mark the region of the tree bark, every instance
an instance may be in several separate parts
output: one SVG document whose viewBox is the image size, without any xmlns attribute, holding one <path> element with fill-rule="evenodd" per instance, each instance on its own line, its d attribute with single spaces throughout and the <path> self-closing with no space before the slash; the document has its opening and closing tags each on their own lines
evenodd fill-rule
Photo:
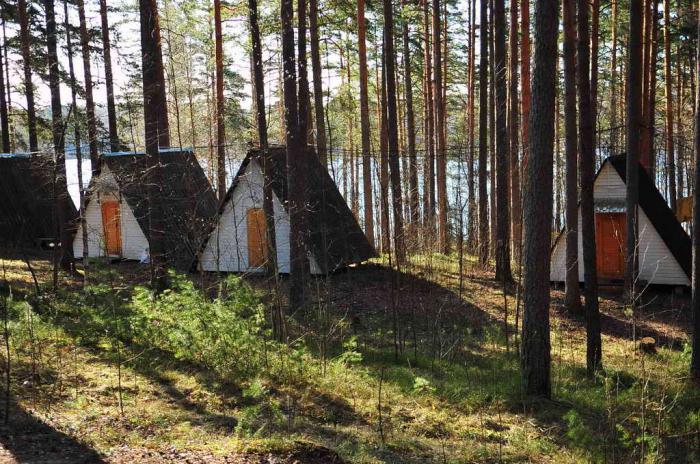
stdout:
<svg viewBox="0 0 700 464">
<path fill-rule="evenodd" d="M 296 77 L 295 49 L 293 23 L 294 10 L 293 5 L 293 0 L 281 0 L 283 79 L 284 115 L 286 130 L 286 149 L 289 197 L 290 233 L 290 276 L 289 303 L 291 308 L 299 308 L 305 300 L 304 291 L 306 277 L 305 272 L 307 262 L 304 239 L 304 210 L 305 206 L 304 181 L 306 159 L 305 152 L 305 140 L 301 137 Z"/>
<path fill-rule="evenodd" d="M 159 87 L 164 83 L 160 78 L 156 55 L 160 49 L 160 40 L 154 29 L 158 22 L 155 0 L 139 0 L 139 4 L 141 19 L 141 44 L 145 137 L 147 168 L 146 177 L 147 193 L 149 201 L 149 245 L 151 268 L 151 285 L 156 293 L 162 292 L 168 285 L 167 279 L 164 243 L 164 212 L 160 201 L 162 178 L 159 150 L 159 114 L 164 110 L 160 96 L 161 92 Z M 81 29 L 87 30 L 84 26 L 84 12 L 81 21 Z M 81 7 L 83 0 L 79 0 Z M 87 39 L 82 41 L 87 44 Z"/>
<path fill-rule="evenodd" d="M 64 121 L 62 115 L 62 107 L 61 103 L 59 65 L 57 50 L 57 27 L 55 13 L 54 0 L 44 0 L 46 24 L 47 52 L 47 60 L 50 92 L 51 96 L 51 126 L 54 155 L 54 174 L 53 178 L 54 188 L 54 200 L 56 227 L 61 244 L 59 253 L 54 255 L 56 259 L 54 263 L 54 284 L 58 284 L 56 271 L 59 266 L 66 271 L 70 271 L 72 264 L 72 243 L 69 235 L 65 208 L 69 201 L 65 159 Z"/>
<path fill-rule="evenodd" d="M 248 11 L 252 50 L 253 72 L 255 96 L 256 122 L 259 143 L 262 154 L 262 168 L 264 180 L 263 185 L 263 209 L 265 214 L 268 251 L 268 258 L 267 266 L 268 275 L 276 275 L 278 272 L 274 209 L 272 184 L 270 170 L 269 151 L 264 85 L 264 73 L 262 57 L 262 50 L 260 32 L 258 21 L 258 11 L 257 0 L 248 0 Z M 282 321 L 277 320 L 276 325 L 278 338 L 281 331 Z"/>
<path fill-rule="evenodd" d="M 599 18 L 600 0 L 590 0 L 591 16 L 590 51 L 590 89 L 591 111 L 591 123 L 593 134 L 592 146 L 595 154 L 597 143 L 597 125 L 598 103 L 598 96 L 599 44 L 600 23 Z"/>
<path fill-rule="evenodd" d="M 77 0 L 80 25 L 80 36 L 83 64 L 85 91 L 85 100 L 89 148 L 92 172 L 95 173 L 98 168 L 99 159 L 97 135 L 97 123 L 95 113 L 95 107 L 93 95 L 93 88 L 90 52 L 89 35 L 85 15 L 84 0 Z"/>
<path fill-rule="evenodd" d="M 425 121 L 427 132 L 425 137 L 426 153 L 424 170 L 425 190 L 427 194 L 424 193 L 424 225 L 429 236 L 431 237 L 435 227 L 434 223 L 436 206 L 435 199 L 435 136 L 434 117 L 433 94 L 433 83 L 431 57 L 431 41 L 429 7 L 429 0 L 423 0 L 424 38 L 425 36 L 424 49 L 424 55 L 425 77 L 426 86 L 425 93 L 426 121 Z"/>
<path fill-rule="evenodd" d="M 700 214 L 693 214 L 693 254 L 692 277 L 692 297 L 693 319 L 692 353 L 690 370 L 692 376 L 696 381 L 700 381 L 700 261 Z M 694 178 L 696 186 L 700 186 L 700 112 L 696 109 L 694 118 L 695 122 L 694 146 L 695 166 Z M 700 211 L 700 188 L 695 187 L 693 197 L 694 212 Z M 695 72 L 700 76 L 700 48 L 698 48 L 695 63 Z M 698 4 L 697 43 L 700 43 L 700 0 Z M 696 105 L 700 105 L 700 86 L 697 86 L 695 96 Z"/>
<path fill-rule="evenodd" d="M 644 123 L 646 128 L 646 140 L 644 144 L 648 153 L 648 172 L 651 178 L 655 181 L 656 177 L 656 157 L 654 140 L 655 139 L 656 96 L 658 49 L 658 9 L 657 0 L 650 0 L 652 5 L 650 46 L 649 55 L 649 85 L 646 104 L 647 109 Z"/>
<path fill-rule="evenodd" d="M 487 171 L 488 149 L 488 35 L 488 0 L 480 0 L 480 52 L 479 75 L 479 160 L 478 174 L 479 182 L 478 188 L 479 192 L 479 261 L 481 265 L 487 264 L 489 252 L 489 204 L 487 194 L 487 186 L 488 178 Z"/>
<path fill-rule="evenodd" d="M 397 264 L 401 265 L 405 260 L 405 251 L 403 229 L 403 215 L 399 155 L 398 124 L 396 93 L 395 60 L 393 24 L 393 8 L 391 0 L 383 0 L 385 52 L 385 61 L 384 72 L 386 76 L 387 118 L 388 158 L 390 170 L 391 189 L 392 193 L 394 250 Z"/>
<path fill-rule="evenodd" d="M 432 20 L 433 76 L 434 80 L 433 87 L 433 100 L 435 123 L 435 143 L 437 194 L 438 224 L 438 245 L 440 252 L 447 254 L 449 233 L 448 234 L 446 170 L 445 135 L 445 119 L 443 101 L 443 92 L 441 36 L 440 0 L 432 0 Z"/>
<path fill-rule="evenodd" d="M 217 194 L 221 202 L 226 194 L 227 186 L 225 160 L 225 151 L 226 139 L 225 134 L 224 111 L 225 102 L 224 97 L 223 49 L 223 41 L 221 13 L 221 0 L 214 0 L 215 49 L 216 94 L 216 116 L 217 138 Z"/>
<path fill-rule="evenodd" d="M 26 0 L 18 0 L 17 4 L 18 10 L 18 17 L 20 25 L 20 45 L 23 65 L 25 92 L 27 103 L 27 114 L 29 145 L 29 151 L 33 153 L 38 151 L 37 123 L 34 94 L 34 86 L 32 82 L 32 77 L 31 40 L 29 28 L 29 21 Z"/>
<path fill-rule="evenodd" d="M 297 9 L 298 28 L 297 39 L 298 57 L 297 61 L 298 71 L 298 98 L 299 142 L 302 147 L 306 148 L 308 139 L 309 131 L 310 92 L 308 79 L 307 64 L 306 36 L 307 6 L 307 0 L 298 0 Z"/>
<path fill-rule="evenodd" d="M 362 156 L 363 190 L 364 222 L 365 234 L 373 246 L 374 244 L 374 214 L 372 188 L 372 179 L 371 131 L 369 111 L 368 81 L 366 39 L 365 0 L 357 0 L 358 43 L 360 90 L 360 112 Z M 317 120 L 318 118 L 318 106 L 317 108 Z M 318 1 L 312 0 L 312 3 Z"/>
<path fill-rule="evenodd" d="M 564 107 L 565 119 L 566 184 L 566 288 L 565 299 L 567 308 L 571 313 L 578 314 L 581 310 L 579 283 L 578 242 L 578 159 L 577 147 L 578 139 L 577 135 L 576 78 L 576 0 L 564 0 L 563 7 L 564 41 L 563 47 L 564 57 L 564 75 L 565 97 Z"/>
<path fill-rule="evenodd" d="M 116 110 L 113 83 L 113 75 L 111 57 L 111 48 L 107 4 L 107 0 L 100 0 L 100 8 L 104 64 L 105 68 L 105 80 L 107 100 L 108 126 L 111 151 L 115 152 L 120 150 L 120 145 L 118 136 Z"/>
<path fill-rule="evenodd" d="M 556 88 L 556 75 L 558 20 L 558 2 L 553 0 L 535 0 L 535 65 L 532 84 L 532 109 L 529 120 L 530 146 L 530 156 L 526 168 L 524 200 L 523 299 L 524 308 L 521 359 L 521 375 L 524 394 L 549 398 L 551 394 L 550 369 L 551 364 L 549 314 L 550 293 L 549 282 L 550 258 L 548 238 L 550 234 L 552 217 L 552 182 L 554 112 Z"/>
<path fill-rule="evenodd" d="M 610 150 L 612 154 L 616 154 L 619 134 L 617 117 L 618 113 L 617 102 L 617 70 L 617 32 L 618 0 L 611 0 L 611 51 L 610 74 L 610 131 L 609 140 Z"/>
<path fill-rule="evenodd" d="M 409 8 L 409 4 L 404 0 L 402 0 L 403 9 L 402 24 L 403 60 L 406 109 L 406 132 L 409 168 L 408 176 L 409 184 L 410 221 L 412 225 L 417 225 L 420 220 L 420 206 L 419 201 L 418 178 L 416 147 L 416 140 L 415 119 L 413 103 L 413 96 L 411 63 L 411 59 L 409 37 L 409 21 L 406 9 Z"/>
<path fill-rule="evenodd" d="M 666 176 L 668 187 L 668 197 L 671 209 L 675 212 L 677 196 L 676 187 L 676 159 L 675 154 L 674 131 L 673 97 L 672 93 L 673 79 L 671 68 L 671 48 L 670 25 L 670 0 L 664 0 L 664 71 L 665 97 L 665 120 L 666 138 L 665 143 L 667 170 Z"/>
<path fill-rule="evenodd" d="M 585 312 L 587 339 L 587 371 L 590 378 L 602 365 L 602 355 L 598 301 L 596 262 L 595 221 L 594 194 L 595 156 L 592 109 L 589 72 L 590 68 L 589 6 L 588 0 L 578 0 L 578 44 L 576 70 L 577 74 L 577 86 L 579 101 L 579 142 L 581 186 L 581 209 L 585 296 Z"/>
<path fill-rule="evenodd" d="M 474 137 L 475 115 L 475 45 L 476 26 L 475 21 L 476 0 L 469 0 L 470 17 L 469 40 L 468 73 L 468 110 L 467 123 L 468 145 L 468 170 L 467 174 L 468 190 L 468 226 L 467 241 L 470 253 L 475 251 L 474 245 L 477 243 L 477 225 L 478 219 L 475 183 L 476 185 L 475 160 L 475 141 Z"/>
<path fill-rule="evenodd" d="M 508 141 L 507 116 L 507 93 L 506 44 L 506 24 L 505 4 L 504 0 L 494 0 L 494 61 L 496 100 L 496 189 L 496 209 L 497 213 L 496 224 L 496 280 L 509 282 L 513 281 L 510 260 L 510 235 L 509 154 L 510 149 Z"/>
<path fill-rule="evenodd" d="M 530 18 L 529 1 L 521 0 L 520 6 L 521 54 L 521 102 L 522 132 L 523 168 L 523 172 L 527 163 L 529 148 L 529 117 L 531 101 L 530 64 L 531 53 L 530 26 Z"/>
<path fill-rule="evenodd" d="M 66 35 L 67 55 L 69 67 L 69 80 L 71 92 L 71 101 L 73 109 L 74 142 L 77 161 L 77 173 L 79 192 L 79 207 L 83 249 L 83 267 L 85 279 L 87 279 L 87 274 L 89 266 L 89 246 L 87 224 L 85 213 L 85 192 L 83 179 L 81 141 L 81 136 L 79 120 L 79 112 L 77 104 L 77 86 L 73 62 L 73 53 L 68 10 L 68 0 L 64 0 L 64 20 Z"/>
<path fill-rule="evenodd" d="M 508 100 L 509 104 L 508 117 L 508 135 L 510 142 L 510 178 L 511 218 L 513 250 L 513 255 L 516 262 L 520 262 L 520 257 L 522 242 L 522 230 L 521 217 L 522 213 L 520 175 L 519 140 L 519 112 L 518 75 L 518 5 L 517 0 L 511 0 L 510 11 L 509 49 L 510 69 L 509 93 Z"/>
<path fill-rule="evenodd" d="M 309 22 L 310 46 L 313 81 L 314 105 L 314 119 L 316 131 L 315 136 L 318 155 L 323 165 L 327 166 L 327 142 L 324 110 L 321 61 L 320 54 L 320 45 L 318 19 L 318 0 L 309 0 Z M 367 72 L 364 68 L 365 78 L 365 97 L 366 91 Z M 359 35 L 359 29 L 363 27 L 363 35 L 365 25 L 358 24 L 358 37 Z M 369 188 L 371 192 L 371 177 L 370 180 Z M 366 65 L 366 50 L 365 52 L 365 67 Z M 362 65 L 360 65 L 360 72 L 362 73 Z M 359 0 L 358 1 L 358 12 L 359 10 Z M 363 16 L 364 14 L 364 4 L 363 6 Z M 364 42 L 363 45 L 366 49 Z"/>
<path fill-rule="evenodd" d="M 637 271 L 638 203 L 638 171 L 640 155 L 640 142 L 643 124 L 642 113 L 642 71 L 641 67 L 642 59 L 642 0 L 630 0 L 628 53 L 627 62 L 627 94 L 626 112 L 627 126 L 626 149 L 626 210 L 627 214 L 626 261 L 625 288 L 634 312 L 635 290 Z"/>
<path fill-rule="evenodd" d="M 0 129 L 2 137 L 2 149 L 6 154 L 11 152 L 10 136 L 9 121 L 8 106 L 6 97 L 5 76 L 3 60 L 6 47 L 4 39 L 0 44 Z"/>
<path fill-rule="evenodd" d="M 642 100 L 641 107 L 642 121 L 639 160 L 645 169 L 650 170 L 650 161 L 649 131 L 647 124 L 649 116 L 649 98 L 650 86 L 651 64 L 652 20 L 652 8 L 653 0 L 643 0 L 643 12 L 642 61 Z"/>
<path fill-rule="evenodd" d="M 380 211 L 381 247 L 382 253 L 389 253 L 391 248 L 390 239 L 389 188 L 389 182 L 388 126 L 388 116 L 385 63 L 387 59 L 385 46 L 382 46 L 382 53 L 381 89 L 380 102 L 380 163 L 379 170 L 380 192 Z M 383 45 L 385 42 L 385 38 L 383 38 Z"/>
</svg>

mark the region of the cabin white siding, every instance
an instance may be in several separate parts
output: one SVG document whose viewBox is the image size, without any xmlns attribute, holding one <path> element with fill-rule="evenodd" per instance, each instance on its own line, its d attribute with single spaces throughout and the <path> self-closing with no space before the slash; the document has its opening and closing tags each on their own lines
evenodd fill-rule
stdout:
<svg viewBox="0 0 700 464">
<path fill-rule="evenodd" d="M 263 267 L 251 267 L 248 263 L 247 210 L 251 208 L 263 208 L 263 177 L 261 168 L 255 160 L 250 160 L 245 172 L 239 176 L 237 184 L 217 221 L 198 262 L 200 270 L 209 271 L 258 273 L 263 271 Z M 288 273 L 290 269 L 289 224 L 289 216 L 277 196 L 273 194 L 273 203 L 275 219 L 276 246 L 279 272 Z M 311 273 L 319 274 L 320 270 L 314 257 L 310 255 Z"/>
<path fill-rule="evenodd" d="M 654 284 L 675 285 L 690 285 L 689 279 L 656 230 L 642 208 L 638 208 L 639 224 L 639 277 L 641 281 Z M 595 182 L 594 189 L 594 200 L 624 200 L 626 196 L 626 185 L 610 163 L 605 163 Z M 554 282 L 564 282 L 566 274 L 566 237 L 562 234 L 558 239 L 552 251 L 551 259 L 550 280 Z M 581 215 L 579 207 L 578 218 L 578 261 L 579 281 L 583 282 L 583 257 L 581 222 Z"/>
<path fill-rule="evenodd" d="M 122 251 L 121 258 L 133 260 L 140 260 L 147 252 L 149 246 L 148 241 L 135 216 L 132 209 L 128 204 L 124 197 L 120 195 L 118 185 L 109 169 L 105 165 L 98 180 L 92 183 L 95 187 L 92 197 L 86 208 L 85 214 L 88 236 L 88 251 L 89 257 L 105 257 L 105 247 L 101 208 L 101 202 L 106 199 L 119 199 L 120 209 L 121 244 Z M 73 243 L 74 257 L 83 258 L 83 247 L 82 226 L 80 222 Z"/>
</svg>

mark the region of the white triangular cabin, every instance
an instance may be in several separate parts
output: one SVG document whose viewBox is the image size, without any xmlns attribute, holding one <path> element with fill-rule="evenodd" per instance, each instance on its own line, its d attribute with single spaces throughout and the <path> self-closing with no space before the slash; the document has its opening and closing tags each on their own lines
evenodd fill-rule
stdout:
<svg viewBox="0 0 700 464">
<path fill-rule="evenodd" d="M 260 150 L 253 149 L 248 152 L 219 209 L 219 215 L 211 232 L 199 253 L 197 267 L 202 271 L 223 272 L 262 273 L 268 260 L 268 249 L 265 216 L 263 210 L 263 184 L 262 155 Z M 363 262 L 376 254 L 326 169 L 313 153 L 308 162 L 307 176 L 308 184 L 307 224 L 309 228 L 309 254 L 310 270 L 313 275 L 325 274 L 352 264 Z M 273 196 L 277 266 L 280 273 L 290 273 L 290 222 L 287 204 L 286 152 L 284 147 L 271 147 L 267 152 Z"/>
<path fill-rule="evenodd" d="M 638 210 L 639 230 L 639 280 L 644 283 L 663 285 L 690 286 L 690 264 L 691 252 L 690 239 L 644 169 L 640 166 L 640 194 Z M 625 169 L 625 155 L 606 158 L 595 179 L 594 190 L 597 275 L 600 283 L 617 283 L 624 281 L 626 244 L 626 223 L 625 202 L 626 198 Z M 556 239 L 552 249 L 551 257 L 550 280 L 554 282 L 564 282 L 566 274 L 566 241 L 563 230 Z M 578 267 L 579 281 L 584 282 L 584 273 L 580 206 L 579 205 L 578 234 Z"/>
<path fill-rule="evenodd" d="M 88 245 L 88 253 L 90 258 L 101 257 L 121 258 L 131 260 L 144 260 L 148 258 L 149 243 L 131 207 L 121 193 L 119 185 L 114 175 L 108 167 L 104 165 L 92 188 L 92 198 L 87 202 L 85 210 L 85 220 L 87 229 Z M 74 238 L 73 245 L 74 257 L 79 258 L 84 258 L 82 224 L 79 223 L 77 232 Z"/>
</svg>

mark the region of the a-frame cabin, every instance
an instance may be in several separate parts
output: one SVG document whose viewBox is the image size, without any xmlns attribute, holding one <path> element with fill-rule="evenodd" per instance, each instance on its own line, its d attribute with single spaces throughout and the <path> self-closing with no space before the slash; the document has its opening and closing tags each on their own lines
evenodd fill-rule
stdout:
<svg viewBox="0 0 700 464">
<path fill-rule="evenodd" d="M 164 218 L 164 235 L 166 259 L 171 266 L 184 270 L 188 269 L 204 236 L 216 214 L 217 202 L 210 184 L 191 149 L 172 148 L 159 150 L 162 182 L 155 198 L 151 199 L 148 194 L 148 170 L 145 152 L 115 152 L 102 154 L 99 169 L 91 179 L 86 200 L 85 220 L 87 224 L 89 256 L 146 261 L 149 257 L 149 212 L 151 208 L 159 208 Z M 80 258 L 84 256 L 82 226 L 79 226 L 73 242 L 74 256 Z"/>
<path fill-rule="evenodd" d="M 645 170 L 640 163 L 639 174 L 638 236 L 639 280 L 644 283 L 661 285 L 690 286 L 691 266 L 691 240 Z M 594 191 L 597 271 L 599 283 L 619 283 L 624 281 L 626 245 L 626 156 L 620 155 L 607 158 L 599 169 L 594 182 Z M 564 282 L 566 274 L 566 251 L 564 230 L 557 237 L 552 249 L 550 275 L 551 282 Z M 580 208 L 579 206 L 578 251 L 578 267 L 579 281 L 583 283 L 583 258 Z"/>
<path fill-rule="evenodd" d="M 61 202 L 67 226 L 71 234 L 75 232 L 75 225 L 78 215 L 77 209 L 70 197 L 64 181 L 54 183 L 54 161 L 50 158 L 20 153 L 1 153 L 0 158 L 0 194 L 3 199 L 0 203 L 0 246 L 6 248 L 19 247 L 50 247 L 59 244 L 59 230 L 57 222 L 56 197 Z"/>
<path fill-rule="evenodd" d="M 219 217 L 202 248 L 197 265 L 200 270 L 211 271 L 256 273 L 263 271 L 268 257 L 267 235 L 263 210 L 263 189 L 262 152 L 256 148 L 247 153 L 219 209 Z M 308 187 L 307 221 L 309 229 L 309 257 L 311 272 L 315 274 L 326 274 L 352 264 L 360 263 L 377 255 L 325 167 L 312 154 L 309 158 L 307 171 Z M 288 273 L 290 262 L 289 231 L 289 218 L 287 200 L 286 148 L 277 146 L 268 149 L 275 221 L 275 235 L 278 269 L 282 273 Z"/>
</svg>

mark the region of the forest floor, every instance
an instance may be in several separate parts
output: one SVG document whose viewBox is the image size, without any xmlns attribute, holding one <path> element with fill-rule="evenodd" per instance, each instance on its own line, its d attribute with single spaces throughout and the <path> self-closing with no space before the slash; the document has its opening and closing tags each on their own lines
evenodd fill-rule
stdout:
<svg viewBox="0 0 700 464">
<path fill-rule="evenodd" d="M 80 342 L 81 334 L 46 314 L 40 331 L 16 335 L 33 341 L 13 350 L 9 423 L 1 426 L 6 407 L 0 404 L 0 462 L 19 463 L 262 463 L 585 462 L 696 462 L 700 457 L 700 390 L 688 380 L 689 294 L 668 289 L 646 289 L 634 321 L 622 301 L 619 287 L 601 289 L 604 370 L 593 380 L 586 379 L 584 318 L 568 314 L 562 306 L 563 292 L 553 288 L 551 313 L 552 401 L 531 402 L 520 395 L 516 328 L 521 319 L 518 293 L 493 280 L 493 272 L 481 269 L 468 256 L 460 274 L 456 257 L 430 255 L 413 257 L 411 266 L 399 273 L 380 262 L 361 266 L 313 282 L 312 302 L 304 313 L 290 314 L 289 333 L 305 341 L 311 354 L 293 381 L 283 382 L 276 376 L 259 376 L 255 381 L 220 377 L 193 362 L 185 363 L 153 348 L 126 346 L 115 364 L 112 346 L 104 342 L 88 346 Z M 250 399 L 243 393 L 255 382 L 262 382 L 265 399 L 260 404 L 282 419 L 245 435 L 236 427 L 250 411 Z M 2 276 L 18 299 L 35 292 L 35 283 L 22 260 L 2 259 Z M 148 269 L 132 263 L 113 264 L 122 285 L 129 288 L 147 280 Z M 39 287 L 46 293 L 52 279 L 48 260 L 30 261 Z M 657 353 L 643 355 L 635 342 L 644 335 L 656 339 Z M 191 279 L 210 293 L 217 290 L 216 276 L 191 275 Z M 311 314 L 319 313 L 328 310 L 325 325 L 304 324 Z M 245 281 L 265 294 L 271 283 L 253 276 Z M 79 294 L 79 281 L 71 282 L 74 294 Z"/>
</svg>

